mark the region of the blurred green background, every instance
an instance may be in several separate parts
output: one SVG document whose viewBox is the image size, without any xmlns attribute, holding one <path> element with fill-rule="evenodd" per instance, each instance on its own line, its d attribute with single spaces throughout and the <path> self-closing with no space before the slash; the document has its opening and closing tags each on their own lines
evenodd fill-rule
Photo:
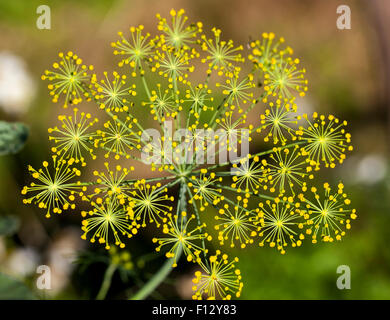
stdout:
<svg viewBox="0 0 390 320">
<path fill-rule="evenodd" d="M 272 31 L 285 38 L 308 71 L 309 89 L 308 96 L 297 102 L 306 112 L 317 111 L 334 114 L 349 121 L 355 150 L 343 165 L 334 170 L 322 172 L 326 179 L 336 183 L 342 179 L 359 216 L 349 233 L 341 243 L 309 245 L 289 251 L 284 256 L 269 248 L 252 247 L 235 253 L 240 257 L 240 266 L 245 282 L 242 299 L 390 299 L 390 176 L 389 155 L 390 119 L 390 2 L 385 0 L 359 1 L 310 0 L 286 1 L 243 0 L 151 1 L 131 0 L 45 1 L 51 7 L 51 30 L 39 30 L 36 26 L 36 8 L 43 3 L 37 0 L 11 1 L 0 0 L 0 120 L 25 122 L 30 128 L 30 136 L 24 149 L 19 154 L 0 157 L 0 217 L 14 217 L 15 232 L 8 226 L 0 238 L 0 271 L 8 277 L 0 276 L 0 298 L 23 294 L 27 297 L 49 298 L 84 299 L 94 298 L 99 290 L 107 264 L 114 259 L 121 259 L 121 266 L 115 274 L 107 298 L 125 298 L 153 273 L 164 258 L 146 254 L 154 251 L 149 236 L 139 237 L 128 247 L 131 257 L 115 253 L 111 255 L 81 240 L 78 220 L 73 215 L 45 219 L 43 213 L 31 206 L 23 206 L 20 191 L 28 179 L 27 164 L 35 165 L 48 158 L 50 148 L 47 137 L 47 128 L 55 123 L 59 106 L 52 104 L 40 76 L 53 62 L 58 52 L 71 50 L 78 53 L 89 64 L 93 64 L 98 72 L 117 67 L 110 45 L 118 30 L 127 30 L 130 25 L 144 24 L 147 30 L 156 30 L 156 12 L 167 15 L 171 8 L 184 8 L 191 20 L 203 22 L 206 30 L 215 26 L 223 29 L 223 37 L 243 44 L 267 31 Z M 174 271 L 151 298 L 190 298 L 193 269 L 188 265 Z M 36 290 L 35 282 L 37 278 L 36 267 L 42 264 L 48 264 L 52 270 L 52 289 L 47 291 Z M 338 30 L 336 26 L 336 7 L 341 4 L 348 4 L 352 12 L 352 30 Z M 338 265 L 349 265 L 352 277 L 350 290 L 339 290 L 336 286 Z M 13 283 L 11 279 L 17 279 L 19 284 Z"/>
</svg>

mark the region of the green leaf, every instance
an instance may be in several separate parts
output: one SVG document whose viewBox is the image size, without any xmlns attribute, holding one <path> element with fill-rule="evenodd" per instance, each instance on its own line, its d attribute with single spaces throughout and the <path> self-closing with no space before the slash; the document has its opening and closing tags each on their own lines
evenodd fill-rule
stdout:
<svg viewBox="0 0 390 320">
<path fill-rule="evenodd" d="M 0 155 L 14 154 L 20 151 L 23 147 L 28 137 L 29 131 L 27 127 L 22 123 L 9 123 L 4 121 L 0 121 Z"/>
<path fill-rule="evenodd" d="M 33 294 L 21 281 L 14 279 L 0 272 L 0 300 L 31 300 L 35 299 Z"/>
<path fill-rule="evenodd" d="M 18 218 L 14 216 L 0 216 L 0 236 L 6 236 L 11 235 L 17 231 L 20 223 Z"/>
</svg>

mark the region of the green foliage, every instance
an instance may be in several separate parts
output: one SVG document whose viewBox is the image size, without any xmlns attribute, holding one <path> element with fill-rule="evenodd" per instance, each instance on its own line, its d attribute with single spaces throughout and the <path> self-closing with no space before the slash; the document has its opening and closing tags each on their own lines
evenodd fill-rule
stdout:
<svg viewBox="0 0 390 320">
<path fill-rule="evenodd" d="M 0 121 L 0 155 L 14 154 L 20 151 L 23 147 L 28 137 L 29 131 L 27 127 L 22 123 L 9 123 L 4 121 Z"/>
<path fill-rule="evenodd" d="M 1 216 L 0 219 L 0 236 L 4 236 L 13 234 L 14 233 L 18 230 L 19 226 L 19 220 L 17 217 L 13 216 Z"/>
<path fill-rule="evenodd" d="M 5 21 L 10 24 L 16 24 L 19 26 L 29 26 L 27 27 L 35 26 L 35 21 L 39 15 L 36 13 L 37 7 L 44 4 L 49 6 L 54 14 L 55 15 L 61 8 L 70 4 L 73 8 L 76 4 L 81 7 L 88 7 L 89 10 L 98 14 L 103 14 L 108 11 L 110 7 L 119 0 L 91 0 L 77 1 L 73 0 L 65 2 L 50 0 L 44 2 L 37 0 L 30 0 L 28 1 L 0 1 L 0 20 Z"/>
<path fill-rule="evenodd" d="M 32 293 L 23 283 L 4 274 L 0 273 L 0 300 L 31 300 L 36 299 Z"/>
</svg>

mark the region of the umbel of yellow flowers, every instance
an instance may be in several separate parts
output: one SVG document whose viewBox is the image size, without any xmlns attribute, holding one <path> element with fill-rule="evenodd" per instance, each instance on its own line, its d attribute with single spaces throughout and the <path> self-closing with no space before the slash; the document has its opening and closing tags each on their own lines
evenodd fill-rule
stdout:
<svg viewBox="0 0 390 320">
<path fill-rule="evenodd" d="M 82 238 L 101 244 L 107 249 L 117 246 L 121 248 L 143 228 L 153 228 L 156 250 L 165 252 L 173 267 L 184 261 L 200 265 L 193 281 L 194 298 L 228 299 L 240 296 L 243 286 L 237 258 L 230 259 L 223 250 L 227 247 L 269 246 L 284 254 L 289 247 L 298 247 L 306 243 L 340 241 L 357 216 L 341 182 L 333 188 L 327 182 L 314 187 L 313 180 L 320 168 L 331 169 L 345 160 L 347 152 L 352 150 L 351 136 L 347 131 L 347 123 L 332 115 L 300 114 L 296 101 L 297 96 L 303 97 L 308 89 L 305 70 L 283 38 L 277 39 L 273 33 L 263 33 L 259 40 L 252 41 L 248 47 L 234 44 L 232 40 L 224 40 L 219 29 L 204 30 L 202 22 L 190 23 L 182 10 L 171 10 L 169 19 L 158 15 L 157 33 L 146 33 L 143 26 L 131 27 L 127 33 L 118 32 L 119 39 L 111 44 L 115 55 L 120 58 L 117 71 L 95 74 L 93 66 L 88 66 L 73 52 L 61 53 L 51 69 L 44 72 L 42 79 L 48 82 L 49 93 L 55 103 L 62 101 L 63 107 L 71 110 L 58 116 L 58 123 L 48 130 L 52 148 L 52 161 L 44 161 L 41 169 L 28 168 L 34 181 L 22 189 L 25 204 L 35 204 L 45 212 L 47 217 L 76 209 L 76 203 L 87 202 L 89 209 L 81 211 Z M 245 129 L 250 133 L 250 142 L 260 137 L 265 141 L 262 145 L 251 143 L 250 153 L 233 163 L 202 164 L 152 161 L 148 163 L 153 177 L 142 178 L 134 169 L 142 162 L 141 153 L 146 148 L 163 157 L 168 139 L 171 153 L 188 156 L 178 142 L 165 137 L 156 143 L 142 137 L 148 125 L 162 132 L 165 121 L 171 121 L 176 129 L 185 128 L 189 134 L 185 137 L 188 145 L 197 144 L 195 150 L 206 149 L 208 144 L 217 145 L 220 139 L 225 141 L 217 152 L 231 150 L 233 143 L 242 143 L 240 136 L 234 142 L 230 132 Z M 197 129 L 215 130 L 223 129 L 226 134 L 216 135 L 207 141 L 200 140 Z M 86 112 L 81 102 L 94 104 L 97 110 Z M 99 159 L 104 158 L 104 167 L 99 170 Z M 88 170 L 96 178 L 88 182 L 88 176 Z M 206 219 L 206 215 L 215 215 L 215 219 Z M 147 112 L 151 115 L 149 120 L 145 120 Z M 182 254 L 186 259 L 178 260 Z"/>
</svg>

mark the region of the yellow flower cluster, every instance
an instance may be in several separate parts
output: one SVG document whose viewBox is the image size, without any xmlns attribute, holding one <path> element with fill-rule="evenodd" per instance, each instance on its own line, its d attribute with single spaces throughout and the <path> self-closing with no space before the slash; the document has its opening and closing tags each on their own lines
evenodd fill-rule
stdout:
<svg viewBox="0 0 390 320">
<path fill-rule="evenodd" d="M 53 166 L 45 161 L 41 170 L 29 169 L 34 181 L 22 190 L 27 204 L 34 203 L 45 210 L 47 216 L 76 208 L 77 198 L 90 208 L 81 212 L 82 238 L 102 244 L 109 250 L 114 245 L 124 249 L 126 239 L 136 236 L 142 227 L 152 228 L 157 251 L 163 251 L 176 267 L 183 252 L 187 261 L 200 266 L 193 281 L 194 299 L 217 298 L 228 299 L 240 296 L 243 286 L 237 258 L 230 259 L 222 250 L 225 246 L 244 249 L 253 244 L 274 248 L 284 255 L 288 247 L 299 247 L 309 238 L 313 244 L 319 241 L 331 242 L 341 240 L 357 216 L 341 182 L 334 190 L 326 182 L 321 191 L 313 184 L 316 172 L 322 167 L 333 168 L 345 160 L 347 152 L 352 150 L 351 137 L 346 128 L 347 122 L 330 115 L 299 115 L 295 97 L 304 97 L 307 90 L 306 72 L 283 38 L 276 39 L 274 33 L 264 33 L 261 38 L 250 43 L 249 50 L 223 38 L 221 30 L 214 28 L 208 33 L 200 22 L 190 24 L 183 10 L 171 10 L 169 19 L 158 15 L 157 34 L 146 33 L 143 26 L 131 27 L 128 34 L 119 31 L 119 39 L 111 44 L 115 55 L 121 58 L 118 64 L 120 71 L 104 72 L 101 78 L 74 53 L 59 54 L 60 60 L 41 77 L 49 82 L 48 87 L 54 102 L 64 101 L 64 107 L 78 104 L 71 115 L 59 115 L 59 124 L 49 129 L 49 139 L 53 144 Z M 250 143 L 249 153 L 232 160 L 224 159 L 223 154 L 237 154 L 245 140 L 250 142 L 257 136 L 261 136 L 268 148 L 260 152 L 256 144 Z M 148 164 L 153 174 L 149 179 L 136 172 L 137 164 Z M 82 101 L 96 104 L 96 113 L 82 111 Z M 80 171 L 87 166 L 96 178 L 88 182 L 88 172 Z M 165 133 L 185 130 L 180 139 Z M 208 254 L 213 246 L 219 246 L 214 255 Z M 100 169 L 97 159 L 104 159 L 104 168 Z M 207 155 L 216 161 L 211 164 L 204 159 Z M 208 219 L 206 215 L 215 215 L 215 219 Z M 148 121 L 144 114 L 152 114 Z M 159 139 L 152 137 L 157 131 Z"/>
</svg>

